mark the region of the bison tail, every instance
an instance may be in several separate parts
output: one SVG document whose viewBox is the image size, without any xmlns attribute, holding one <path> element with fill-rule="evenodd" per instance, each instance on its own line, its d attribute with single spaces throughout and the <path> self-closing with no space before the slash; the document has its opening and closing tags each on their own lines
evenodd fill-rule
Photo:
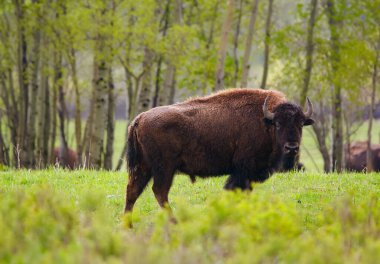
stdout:
<svg viewBox="0 0 380 264">
<path fill-rule="evenodd" d="M 137 122 L 133 122 L 130 126 L 129 128 L 128 139 L 127 144 L 128 142 L 127 151 L 127 159 L 128 165 L 127 163 L 128 169 L 131 173 L 136 166 L 138 162 L 138 146 L 136 130 L 137 126 Z"/>
</svg>

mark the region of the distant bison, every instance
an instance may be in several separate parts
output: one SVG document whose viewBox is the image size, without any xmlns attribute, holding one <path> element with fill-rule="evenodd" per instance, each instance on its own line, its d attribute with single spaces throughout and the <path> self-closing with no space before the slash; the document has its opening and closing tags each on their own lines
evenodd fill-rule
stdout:
<svg viewBox="0 0 380 264">
<path fill-rule="evenodd" d="M 56 147 L 58 148 L 54 148 L 53 155 L 54 162 L 55 164 L 59 164 L 62 167 L 70 169 L 74 169 L 76 167 L 78 158 L 77 157 L 77 152 L 72 149 L 68 148 L 66 154 L 62 147 Z"/>
<path fill-rule="evenodd" d="M 345 157 L 346 169 L 352 171 L 356 171 L 360 172 L 366 170 L 367 166 L 367 141 L 358 141 L 350 144 L 350 147 L 346 146 L 345 149 Z M 380 171 L 380 144 L 371 144 L 372 156 L 373 171 Z"/>
<path fill-rule="evenodd" d="M 291 170 L 298 164 L 299 149 L 302 133 L 302 127 L 313 124 L 312 116 L 312 103 L 307 99 L 308 108 L 305 113 L 299 106 L 288 102 L 283 94 L 277 91 L 272 91 L 256 89 L 233 89 L 220 92 L 210 96 L 202 98 L 191 99 L 182 103 L 154 108 L 137 116 L 129 127 L 127 160 L 128 158 L 129 179 L 127 190 L 125 212 L 132 211 L 134 204 L 152 177 L 154 178 L 153 191 L 158 202 L 161 207 L 168 205 L 168 194 L 176 171 L 188 174 L 194 182 L 195 176 L 204 177 L 230 174 L 225 186 L 226 189 L 251 189 L 251 182 L 261 182 L 265 180 L 276 170 Z"/>
</svg>

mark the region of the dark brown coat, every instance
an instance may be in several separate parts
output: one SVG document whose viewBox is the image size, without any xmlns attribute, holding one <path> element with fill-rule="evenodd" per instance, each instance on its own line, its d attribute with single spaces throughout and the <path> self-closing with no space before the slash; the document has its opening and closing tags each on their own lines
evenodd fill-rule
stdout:
<svg viewBox="0 0 380 264">
<path fill-rule="evenodd" d="M 130 173 L 126 201 L 126 211 L 131 211 L 136 200 L 152 177 L 154 178 L 153 191 L 161 207 L 168 203 L 168 194 L 175 172 L 181 172 L 189 175 L 193 181 L 198 177 L 218 176 L 227 174 L 231 174 L 224 188 L 229 189 L 239 188 L 248 190 L 252 181 L 265 181 L 275 169 L 281 169 L 286 170 L 294 168 L 298 161 L 298 150 L 301 139 L 303 125 L 310 125 L 313 121 L 305 115 L 299 106 L 289 103 L 281 92 L 255 89 L 235 89 L 224 91 L 207 97 L 191 99 L 182 103 L 152 109 L 137 116 L 129 127 L 128 148 L 128 165 Z M 265 101 L 268 109 L 266 118 L 264 118 L 263 106 Z"/>
<path fill-rule="evenodd" d="M 53 155 L 53 159 L 55 164 L 59 164 L 61 167 L 69 169 L 75 169 L 75 168 L 77 165 L 77 152 L 72 149 L 68 148 L 67 152 L 66 154 L 62 147 L 56 147 L 58 148 L 54 148 Z"/>
<path fill-rule="evenodd" d="M 350 149 L 346 144 L 345 149 L 345 159 L 346 169 L 350 171 L 354 171 L 361 172 L 366 170 L 367 166 L 367 141 L 358 141 L 350 144 Z M 373 171 L 380 171 L 380 144 L 372 144 L 371 147 L 372 151 L 373 165 Z"/>
</svg>

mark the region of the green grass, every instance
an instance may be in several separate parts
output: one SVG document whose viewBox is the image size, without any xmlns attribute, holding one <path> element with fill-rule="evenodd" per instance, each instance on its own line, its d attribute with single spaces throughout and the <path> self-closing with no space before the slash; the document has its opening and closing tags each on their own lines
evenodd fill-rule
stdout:
<svg viewBox="0 0 380 264">
<path fill-rule="evenodd" d="M 296 173 L 276 174 L 263 184 L 255 184 L 252 192 L 227 192 L 222 189 L 226 177 L 197 180 L 193 185 L 187 176 L 177 175 L 169 196 L 177 224 L 172 223 L 167 212 L 158 208 L 150 185 L 136 203 L 132 218 L 134 229 L 127 228 L 131 216 L 122 216 L 127 176 L 124 172 L 75 171 L 51 170 L 40 171 L 14 171 L 0 172 L 0 263 L 71 263 L 75 262 L 94 263 L 110 262 L 115 263 L 265 263 L 281 262 L 286 263 L 376 263 L 380 257 L 380 174 L 340 174 Z"/>
</svg>

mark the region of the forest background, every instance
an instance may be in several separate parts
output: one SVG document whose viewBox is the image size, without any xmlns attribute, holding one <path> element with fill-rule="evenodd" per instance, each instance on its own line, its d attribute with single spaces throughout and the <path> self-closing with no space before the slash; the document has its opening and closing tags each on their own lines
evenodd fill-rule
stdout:
<svg viewBox="0 0 380 264">
<path fill-rule="evenodd" d="M 19 168 L 43 168 L 54 164 L 54 148 L 59 147 L 60 156 L 65 157 L 71 147 L 79 154 L 78 166 L 105 170 L 120 169 L 125 156 L 127 131 L 115 134 L 115 124 L 120 120 L 126 124 L 141 112 L 157 106 L 175 103 L 191 96 L 205 95 L 225 88 L 248 87 L 282 90 L 289 99 L 304 106 L 307 95 L 314 104 L 315 125 L 309 131 L 322 158 L 324 171 L 342 171 L 344 167 L 344 148 L 351 143 L 353 134 L 365 124 L 367 145 L 377 141 L 372 135 L 374 115 L 379 117 L 376 95 L 379 80 L 380 22 L 380 0 L 310 0 L 306 1 L 268 0 L 143 0 L 139 1 L 123 0 L 0 0 L 0 165 Z M 119 153 L 114 151 L 115 140 L 121 145 Z M 367 151 L 367 159 L 371 161 L 371 152 Z M 305 148 L 303 155 L 311 151 Z M 368 170 L 373 169 L 369 161 Z"/>
</svg>

